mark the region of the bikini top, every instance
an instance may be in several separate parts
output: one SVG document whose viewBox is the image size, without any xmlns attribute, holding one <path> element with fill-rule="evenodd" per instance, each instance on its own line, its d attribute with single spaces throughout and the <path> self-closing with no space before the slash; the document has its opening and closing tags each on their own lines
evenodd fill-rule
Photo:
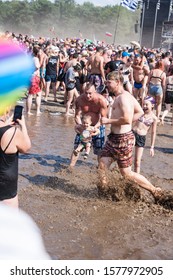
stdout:
<svg viewBox="0 0 173 280">
<path fill-rule="evenodd" d="M 164 72 L 163 71 L 159 77 L 157 76 L 152 75 L 151 78 L 156 78 L 160 80 L 161 81 L 162 81 L 161 77 Z"/>
<path fill-rule="evenodd" d="M 150 118 L 146 119 L 143 114 L 138 120 L 138 121 L 143 123 L 147 126 L 150 127 L 154 121 L 153 118 L 149 117 Z"/>
</svg>

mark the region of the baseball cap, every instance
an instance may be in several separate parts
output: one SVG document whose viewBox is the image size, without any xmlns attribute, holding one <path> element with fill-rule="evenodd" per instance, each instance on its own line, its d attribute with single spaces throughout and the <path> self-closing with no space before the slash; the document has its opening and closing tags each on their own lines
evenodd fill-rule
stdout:
<svg viewBox="0 0 173 280">
<path fill-rule="evenodd" d="M 122 52 L 122 57 L 129 57 L 131 55 L 127 52 L 126 51 Z"/>
</svg>

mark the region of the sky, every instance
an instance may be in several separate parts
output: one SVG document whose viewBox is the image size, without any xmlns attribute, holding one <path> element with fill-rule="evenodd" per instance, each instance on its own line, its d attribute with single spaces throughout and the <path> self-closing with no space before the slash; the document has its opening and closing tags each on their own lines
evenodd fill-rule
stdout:
<svg viewBox="0 0 173 280">
<path fill-rule="evenodd" d="M 90 2 L 94 4 L 96 6 L 100 6 L 115 5 L 119 5 L 121 0 L 75 0 L 75 2 L 79 4 L 83 4 L 85 2 Z"/>
</svg>

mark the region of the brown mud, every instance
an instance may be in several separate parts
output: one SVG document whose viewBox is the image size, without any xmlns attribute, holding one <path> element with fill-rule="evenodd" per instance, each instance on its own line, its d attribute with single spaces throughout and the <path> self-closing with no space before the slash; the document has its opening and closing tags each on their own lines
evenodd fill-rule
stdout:
<svg viewBox="0 0 173 280">
<path fill-rule="evenodd" d="M 73 141 L 75 134 L 73 117 L 65 117 L 64 112 L 64 107 L 52 102 L 42 104 L 42 114 L 39 118 L 34 115 L 25 117 L 32 142 L 32 147 L 28 155 L 20 155 L 19 176 L 19 202 L 21 208 L 31 215 L 41 230 L 46 249 L 53 259 L 83 260 L 141 259 L 173 259 L 173 203 L 170 193 L 173 188 L 173 127 L 170 123 L 170 116 L 166 119 L 165 126 L 158 126 L 156 141 L 155 156 L 151 159 L 149 152 L 150 135 L 148 135 L 142 163 L 141 173 L 147 177 L 154 185 L 163 188 L 167 196 L 163 196 L 161 200 L 155 201 L 150 194 L 137 186 L 125 181 L 116 170 L 110 175 L 114 201 L 99 197 L 97 189 L 98 182 L 96 157 L 91 153 L 86 162 L 81 155 L 74 170 L 69 169 L 70 156 L 73 148 Z M 60 112 L 63 114 L 50 114 L 50 112 Z"/>
</svg>

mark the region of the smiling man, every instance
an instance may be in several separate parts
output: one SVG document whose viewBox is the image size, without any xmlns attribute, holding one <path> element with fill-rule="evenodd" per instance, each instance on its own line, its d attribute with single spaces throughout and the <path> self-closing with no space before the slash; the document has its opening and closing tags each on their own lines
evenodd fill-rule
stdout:
<svg viewBox="0 0 173 280">
<path fill-rule="evenodd" d="M 123 77 L 119 73 L 115 72 L 108 73 L 107 87 L 110 92 L 114 93 L 115 99 L 112 108 L 112 114 L 110 119 L 102 117 L 101 121 L 103 125 L 111 124 L 111 131 L 109 135 L 105 145 L 102 151 L 100 156 L 99 167 L 101 178 L 101 185 L 98 186 L 100 193 L 106 193 L 108 190 L 108 179 L 106 175 L 106 171 L 114 161 L 117 161 L 118 166 L 121 174 L 128 179 L 138 184 L 138 185 L 152 193 L 152 195 L 156 198 L 162 193 L 161 189 L 155 187 L 142 175 L 132 171 L 132 156 L 133 148 L 135 143 L 135 139 L 134 135 L 132 131 L 132 123 L 138 119 L 143 115 L 143 111 L 140 105 L 136 99 L 128 92 L 124 90 L 123 85 Z"/>
</svg>

